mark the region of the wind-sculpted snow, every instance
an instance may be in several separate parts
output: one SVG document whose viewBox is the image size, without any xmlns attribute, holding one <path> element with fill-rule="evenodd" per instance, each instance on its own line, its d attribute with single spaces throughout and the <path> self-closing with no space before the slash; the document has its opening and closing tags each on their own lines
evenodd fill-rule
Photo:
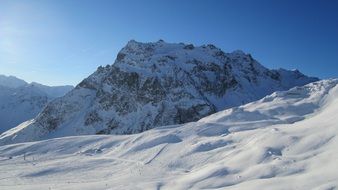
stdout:
<svg viewBox="0 0 338 190">
<path fill-rule="evenodd" d="M 318 80 L 314 78 L 308 77 L 298 71 L 270 70 L 262 66 L 248 54 L 238 51 L 231 53 L 225 53 L 213 45 L 207 45 L 196 47 L 192 45 L 167 43 L 160 41 L 153 43 L 141 43 L 131 40 L 118 54 L 115 62 L 112 66 L 101 67 L 89 77 L 85 79 L 70 93 L 65 96 L 50 103 L 33 121 L 27 128 L 36 128 L 24 130 L 37 130 L 38 134 L 26 139 L 35 140 L 74 135 L 97 134 L 131 134 L 141 132 L 159 126 L 179 124 L 195 121 L 216 112 L 227 108 L 244 104 L 261 98 L 277 90 L 286 90 L 292 87 L 309 83 Z M 21 134 L 17 134 L 19 139 Z"/>
<path fill-rule="evenodd" d="M 43 141 L 0 146 L 0 189 L 106 189 L 235 189 L 338 189 L 338 170 L 336 169 L 338 156 L 338 120 L 337 116 L 338 108 L 338 80 L 324 80 L 282 92 L 277 92 L 262 99 L 239 107 L 225 110 L 209 116 L 198 121 L 185 124 L 160 127 L 137 134 L 129 135 L 98 135 L 56 138 Z"/>
</svg>

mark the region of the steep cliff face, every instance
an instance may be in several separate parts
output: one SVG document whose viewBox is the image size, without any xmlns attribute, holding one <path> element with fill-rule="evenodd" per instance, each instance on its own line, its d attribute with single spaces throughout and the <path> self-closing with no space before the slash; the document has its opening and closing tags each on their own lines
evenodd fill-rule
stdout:
<svg viewBox="0 0 338 190">
<path fill-rule="evenodd" d="M 101 67 L 95 72 L 79 84 L 68 94 L 51 102 L 35 119 L 22 125 L 19 131 L 29 131 L 34 134 L 31 140 L 71 135 L 94 134 L 123 134 L 138 133 L 157 126 L 169 125 L 190 122 L 227 108 L 244 104 L 261 98 L 275 91 L 286 90 L 292 87 L 306 84 L 318 80 L 304 75 L 298 71 L 276 70 L 270 70 L 262 66 L 248 54 L 238 51 L 227 53 L 212 45 L 207 45 L 196 47 L 190 44 L 170 44 L 161 40 L 154 43 L 142 43 L 131 41 L 118 53 L 115 63 L 109 66 Z"/>
</svg>

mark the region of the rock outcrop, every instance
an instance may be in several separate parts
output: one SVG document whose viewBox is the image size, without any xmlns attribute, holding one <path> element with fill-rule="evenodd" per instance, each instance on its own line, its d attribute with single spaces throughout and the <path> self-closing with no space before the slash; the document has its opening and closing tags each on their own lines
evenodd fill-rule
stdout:
<svg viewBox="0 0 338 190">
<path fill-rule="evenodd" d="M 205 45 L 197 47 L 181 43 L 177 44 L 166 43 L 162 40 L 154 43 L 140 43 L 132 40 L 118 53 L 115 63 L 104 67 L 100 67 L 91 75 L 80 83 L 68 94 L 49 103 L 43 111 L 32 121 L 26 126 L 22 126 L 20 131 L 31 130 L 35 131 L 32 140 L 71 135 L 98 134 L 128 134 L 141 132 L 158 126 L 178 124 L 194 121 L 216 112 L 227 108 L 244 104 L 261 98 L 275 91 L 286 90 L 295 86 L 301 86 L 319 79 L 308 77 L 297 71 L 290 71 L 282 69 L 276 70 L 269 70 L 258 63 L 250 54 L 246 54 L 241 51 L 226 53 L 213 45 Z"/>
</svg>

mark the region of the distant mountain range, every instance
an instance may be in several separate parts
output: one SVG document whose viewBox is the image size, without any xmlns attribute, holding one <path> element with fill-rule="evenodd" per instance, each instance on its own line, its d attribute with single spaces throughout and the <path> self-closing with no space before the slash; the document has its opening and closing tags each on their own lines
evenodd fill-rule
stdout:
<svg viewBox="0 0 338 190">
<path fill-rule="evenodd" d="M 306 76 L 297 70 L 291 71 L 282 69 L 276 70 L 269 70 L 257 62 L 252 56 L 241 51 L 226 53 L 213 45 L 205 45 L 197 47 L 191 44 L 176 43 L 167 43 L 161 40 L 153 43 L 142 43 L 132 40 L 118 53 L 115 63 L 104 67 L 100 67 L 91 75 L 85 79 L 67 94 L 50 102 L 36 118 L 22 124 L 7 134 L 6 139 L 12 138 L 6 143 L 15 142 L 21 142 L 73 135 L 98 134 L 129 134 L 141 132 L 159 126 L 179 124 L 195 121 L 221 110 L 257 100 L 276 91 L 287 90 L 296 86 L 302 86 L 319 79 Z M 45 99 L 40 101 L 39 105 L 45 104 L 49 100 Z M 37 85 L 29 85 L 41 90 Z"/>
<path fill-rule="evenodd" d="M 34 83 L 28 83 L 21 79 L 11 76 L 0 75 L 0 133 L 18 125 L 23 122 L 33 118 L 37 116 L 47 104 L 50 101 L 56 98 L 64 95 L 71 90 L 74 86 L 58 86 L 52 87 L 33 82 Z"/>
</svg>

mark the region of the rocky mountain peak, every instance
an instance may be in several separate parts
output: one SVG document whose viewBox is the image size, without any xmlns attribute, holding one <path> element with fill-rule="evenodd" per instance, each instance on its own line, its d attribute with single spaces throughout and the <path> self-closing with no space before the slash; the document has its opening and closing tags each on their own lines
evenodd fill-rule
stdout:
<svg viewBox="0 0 338 190">
<path fill-rule="evenodd" d="M 221 110 L 253 101 L 261 98 L 275 91 L 288 89 L 298 85 L 303 85 L 318 79 L 300 75 L 296 72 L 283 70 L 270 70 L 262 66 L 248 54 L 238 51 L 227 53 L 213 45 L 195 46 L 191 44 L 177 43 L 167 43 L 163 41 L 144 43 L 131 40 L 118 54 L 113 66 L 100 67 L 94 73 L 84 80 L 74 89 L 63 97 L 55 100 L 49 104 L 36 119 L 25 128 L 33 128 L 39 133 L 38 138 L 53 137 L 72 135 L 95 134 L 127 134 L 141 132 L 159 126 L 191 122 Z"/>
</svg>

